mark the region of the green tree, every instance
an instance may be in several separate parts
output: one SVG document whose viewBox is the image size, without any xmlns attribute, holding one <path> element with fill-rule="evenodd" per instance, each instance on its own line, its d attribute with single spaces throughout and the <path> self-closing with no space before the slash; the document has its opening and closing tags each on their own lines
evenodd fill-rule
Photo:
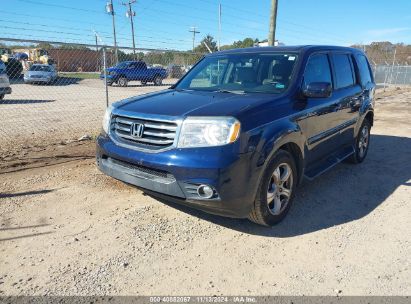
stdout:
<svg viewBox="0 0 411 304">
<path fill-rule="evenodd" d="M 218 50 L 217 46 L 217 42 L 215 41 L 214 37 L 209 34 L 203 38 L 200 43 L 196 48 L 195 46 L 194 52 L 199 53 L 207 53 L 209 52 L 205 44 L 209 47 L 212 52 L 214 52 Z"/>
<path fill-rule="evenodd" d="M 233 44 L 229 45 L 225 45 L 220 48 L 223 50 L 224 50 L 236 48 L 242 48 L 253 47 L 255 43 L 258 43 L 260 39 L 256 38 L 257 39 L 249 38 L 249 37 L 242 40 L 235 41 Z"/>
<path fill-rule="evenodd" d="M 52 44 L 48 43 L 39 43 L 34 47 L 41 49 L 52 49 L 55 47 Z"/>
</svg>

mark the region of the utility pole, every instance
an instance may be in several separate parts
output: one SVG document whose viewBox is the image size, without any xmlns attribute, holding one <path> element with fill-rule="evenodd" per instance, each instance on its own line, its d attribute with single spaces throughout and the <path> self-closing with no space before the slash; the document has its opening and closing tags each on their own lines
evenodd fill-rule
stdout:
<svg viewBox="0 0 411 304">
<path fill-rule="evenodd" d="M 97 70 L 100 71 L 100 65 L 99 54 L 98 39 L 97 33 L 95 33 L 95 38 L 96 50 L 97 66 Z"/>
<path fill-rule="evenodd" d="M 220 51 L 221 43 L 220 45 L 221 41 L 221 18 L 222 10 L 221 3 L 219 3 L 218 20 L 219 21 L 218 24 L 219 35 L 218 36 L 218 51 Z"/>
<path fill-rule="evenodd" d="M 116 37 L 115 20 L 115 15 L 113 3 L 113 0 L 109 0 L 111 1 L 106 4 L 106 9 L 107 13 L 111 14 L 112 16 L 113 38 L 114 36 L 114 46 L 116 65 L 118 62 L 118 57 L 117 42 Z"/>
<path fill-rule="evenodd" d="M 195 29 L 197 29 L 196 27 L 192 27 L 190 31 L 189 29 L 189 32 L 193 33 L 192 45 L 192 49 L 194 53 L 195 43 L 195 38 L 196 34 L 197 34 L 201 33 Z"/>
<path fill-rule="evenodd" d="M 275 40 L 276 24 L 277 14 L 278 0 L 271 0 L 271 10 L 270 23 L 268 41 L 268 45 L 270 46 L 274 46 L 275 44 Z"/>
<path fill-rule="evenodd" d="M 129 2 L 127 3 L 122 3 L 123 5 L 128 6 L 128 10 L 126 13 L 126 17 L 130 18 L 132 35 L 133 50 L 133 54 L 135 61 L 136 59 L 135 43 L 134 26 L 134 21 L 133 17 L 136 15 L 134 11 L 133 12 L 132 7 L 131 5 L 137 1 L 135 0 L 129 0 Z"/>
</svg>

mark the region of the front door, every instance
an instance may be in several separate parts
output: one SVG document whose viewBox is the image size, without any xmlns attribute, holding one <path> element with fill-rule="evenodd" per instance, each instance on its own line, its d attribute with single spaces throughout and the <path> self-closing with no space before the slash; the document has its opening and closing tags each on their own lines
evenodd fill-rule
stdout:
<svg viewBox="0 0 411 304">
<path fill-rule="evenodd" d="M 331 138 L 338 125 L 341 107 L 340 109 L 339 99 L 333 94 L 329 97 L 325 98 L 307 98 L 298 122 L 303 133 L 306 139 L 306 165 L 308 166 L 320 160 L 325 156 L 332 152 L 335 148 Z M 304 71 L 304 78 L 303 87 L 311 83 L 320 82 L 325 82 L 333 85 L 333 81 L 330 63 L 330 59 L 328 53 L 318 53 L 310 56 Z"/>
</svg>

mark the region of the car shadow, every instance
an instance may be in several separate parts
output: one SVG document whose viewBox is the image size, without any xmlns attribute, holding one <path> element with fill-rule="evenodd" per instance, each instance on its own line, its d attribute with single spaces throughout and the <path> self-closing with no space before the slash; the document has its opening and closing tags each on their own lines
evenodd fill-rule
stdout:
<svg viewBox="0 0 411 304">
<path fill-rule="evenodd" d="M 367 216 L 380 205 L 400 186 L 411 186 L 411 164 L 409 157 L 411 149 L 411 138 L 381 135 L 371 135 L 370 149 L 366 159 L 362 164 L 356 165 L 343 163 L 311 182 L 306 181 L 298 188 L 293 205 L 285 219 L 274 227 L 265 227 L 257 225 L 245 219 L 231 219 L 209 214 L 181 205 L 168 201 L 160 200 L 160 201 L 181 211 L 191 215 L 234 230 L 249 234 L 271 237 L 284 238 L 307 234 L 351 222 Z"/>
<path fill-rule="evenodd" d="M 24 196 L 29 196 L 42 194 L 46 194 L 54 191 L 54 189 L 46 189 L 44 190 L 30 191 L 14 193 L 0 193 L 0 199 L 3 198 L 10 198 Z"/>
<path fill-rule="evenodd" d="M 0 100 L 0 104 L 31 104 L 42 103 L 46 103 L 55 102 L 55 100 L 51 100 L 33 99 L 2 99 L 4 100 Z"/>
<path fill-rule="evenodd" d="M 82 78 L 74 77 L 69 77 L 59 76 L 53 84 L 50 85 L 55 86 L 66 86 L 70 85 L 77 84 L 83 80 Z"/>
<path fill-rule="evenodd" d="M 66 86 L 70 85 L 77 84 L 83 80 L 83 79 L 84 78 L 59 76 L 54 82 L 50 83 L 43 82 L 31 83 L 26 83 L 28 84 L 38 86 Z M 10 84 L 12 85 L 25 84 L 23 76 L 20 77 L 11 79 L 10 80 Z"/>
</svg>

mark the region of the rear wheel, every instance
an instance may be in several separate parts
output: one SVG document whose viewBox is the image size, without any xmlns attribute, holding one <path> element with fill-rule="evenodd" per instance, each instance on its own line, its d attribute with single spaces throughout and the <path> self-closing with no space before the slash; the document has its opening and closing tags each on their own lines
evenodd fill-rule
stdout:
<svg viewBox="0 0 411 304">
<path fill-rule="evenodd" d="M 147 81 L 141 81 L 141 84 L 145 86 L 147 83 Z"/>
<path fill-rule="evenodd" d="M 363 162 L 368 152 L 368 150 L 370 142 L 370 136 L 371 124 L 368 119 L 364 119 L 356 139 L 355 142 L 355 148 L 354 153 L 349 159 L 352 163 L 357 164 Z"/>
<path fill-rule="evenodd" d="M 120 77 L 117 82 L 118 85 L 122 87 L 126 87 L 128 85 L 128 81 L 127 78 L 123 77 Z"/>
<path fill-rule="evenodd" d="M 158 86 L 162 85 L 162 78 L 160 76 L 156 76 L 154 79 L 154 84 Z"/>
<path fill-rule="evenodd" d="M 293 200 L 297 182 L 297 172 L 295 162 L 291 154 L 283 150 L 279 150 L 270 160 L 261 180 L 253 208 L 249 216 L 249 219 L 258 224 L 266 226 L 272 226 L 279 222 L 285 217 L 289 210 Z"/>
<path fill-rule="evenodd" d="M 2 100 L 5 96 L 5 94 L 0 94 L 0 100 Z"/>
</svg>

